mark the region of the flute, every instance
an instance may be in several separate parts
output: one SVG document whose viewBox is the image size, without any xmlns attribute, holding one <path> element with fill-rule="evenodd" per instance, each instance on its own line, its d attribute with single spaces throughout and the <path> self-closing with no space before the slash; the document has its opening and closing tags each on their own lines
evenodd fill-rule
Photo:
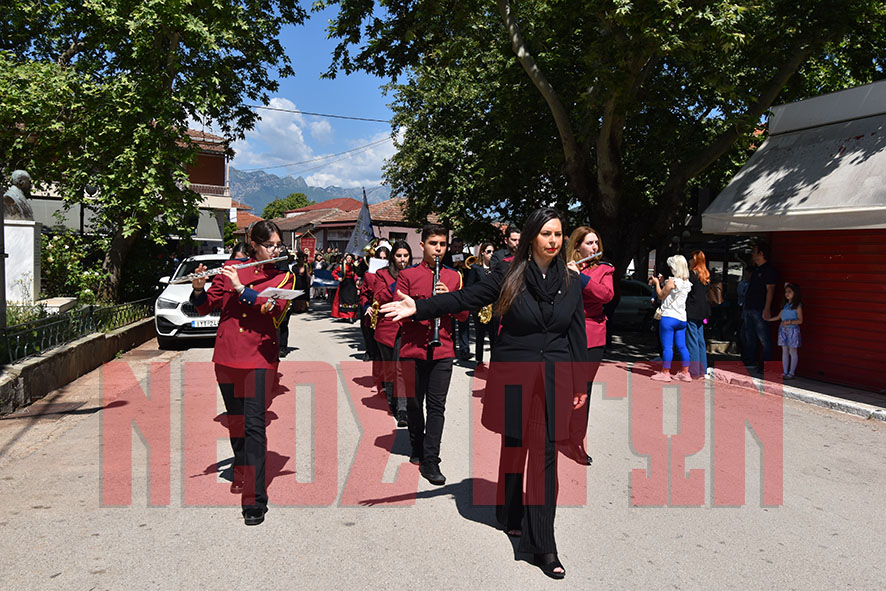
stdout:
<svg viewBox="0 0 886 591">
<path fill-rule="evenodd" d="M 221 273 L 224 267 L 219 267 L 198 273 L 192 273 L 170 281 L 170 284 L 177 284 L 188 283 L 196 279 L 213 276 Z M 233 269 L 238 269 L 278 262 L 285 260 L 289 262 L 295 259 L 291 253 L 282 256 L 265 260 L 233 265 Z"/>
<path fill-rule="evenodd" d="M 591 261 L 592 260 L 601 257 L 603 253 L 602 251 L 601 251 L 581 259 L 577 261 L 576 260 L 576 264 L 579 264 Z"/>
</svg>

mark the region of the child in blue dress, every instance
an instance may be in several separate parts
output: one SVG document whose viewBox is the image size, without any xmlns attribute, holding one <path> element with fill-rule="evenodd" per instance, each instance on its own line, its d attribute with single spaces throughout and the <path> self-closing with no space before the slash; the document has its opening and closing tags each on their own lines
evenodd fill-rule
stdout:
<svg viewBox="0 0 886 591">
<path fill-rule="evenodd" d="M 772 321 L 781 321 L 778 333 L 778 345 L 782 347 L 783 379 L 793 379 L 798 363 L 798 350 L 801 344 L 800 326 L 803 321 L 803 311 L 801 301 L 801 294 L 799 286 L 793 283 L 785 283 L 785 305 L 778 315 L 768 319 Z"/>
</svg>

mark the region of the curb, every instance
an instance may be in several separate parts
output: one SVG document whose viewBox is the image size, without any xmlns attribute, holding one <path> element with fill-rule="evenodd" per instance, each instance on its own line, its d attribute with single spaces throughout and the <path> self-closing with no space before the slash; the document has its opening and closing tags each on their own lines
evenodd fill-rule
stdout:
<svg viewBox="0 0 886 591">
<path fill-rule="evenodd" d="M 28 405 L 109 361 L 122 352 L 127 351 L 155 337 L 154 320 L 152 316 L 107 333 L 93 333 L 76 340 L 10 366 L 5 366 L 0 381 L 0 414 L 7 414 Z"/>
<path fill-rule="evenodd" d="M 713 380 L 772 395 L 791 399 L 848 414 L 859 416 L 866 419 L 871 419 L 886 422 L 886 409 L 877 406 L 799 388 L 794 386 L 782 384 L 724 370 L 713 369 Z"/>
</svg>

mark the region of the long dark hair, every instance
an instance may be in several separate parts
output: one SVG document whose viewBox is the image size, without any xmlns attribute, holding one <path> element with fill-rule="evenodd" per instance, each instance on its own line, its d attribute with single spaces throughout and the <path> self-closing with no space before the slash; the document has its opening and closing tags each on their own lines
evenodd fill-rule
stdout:
<svg viewBox="0 0 886 591">
<path fill-rule="evenodd" d="M 791 306 L 791 309 L 796 309 L 802 304 L 801 291 L 799 285 L 795 283 L 788 282 L 784 284 L 786 288 L 790 288 L 794 293 L 794 298 L 792 302 L 787 300 L 787 298 L 785 298 L 787 304 Z"/>
<path fill-rule="evenodd" d="M 541 208 L 532 212 L 527 219 L 521 232 L 520 239 L 512 261 L 504 278 L 498 301 L 495 308 L 498 315 L 504 316 L 519 294 L 525 288 L 524 281 L 526 268 L 530 257 L 532 243 L 538 235 L 545 224 L 552 220 L 556 219 L 561 222 L 561 228 L 565 231 L 565 221 L 563 217 L 555 208 Z M 560 264 L 565 266 L 565 250 L 562 245 L 559 252 L 552 264 Z M 564 273 L 564 278 L 568 287 L 568 273 Z"/>
<path fill-rule="evenodd" d="M 398 277 L 399 271 L 397 267 L 394 255 L 399 249 L 405 249 L 409 254 L 411 263 L 412 253 L 411 248 L 407 242 L 403 240 L 397 240 L 392 244 L 389 259 L 388 270 L 394 280 Z"/>
</svg>

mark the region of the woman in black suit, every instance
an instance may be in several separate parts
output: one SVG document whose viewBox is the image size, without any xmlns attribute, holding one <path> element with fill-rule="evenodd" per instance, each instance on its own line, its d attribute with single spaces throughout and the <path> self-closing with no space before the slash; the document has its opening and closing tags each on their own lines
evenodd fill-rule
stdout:
<svg viewBox="0 0 886 591">
<path fill-rule="evenodd" d="M 559 560 L 553 531 L 558 487 L 556 442 L 569 439 L 569 421 L 574 409 L 581 408 L 587 401 L 586 382 L 580 372 L 572 372 L 569 381 L 560 383 L 560 392 L 555 389 L 555 363 L 586 362 L 587 350 L 581 282 L 577 274 L 567 269 L 563 249 L 563 218 L 555 209 L 546 208 L 533 211 L 524 226 L 515 255 L 496 267 L 486 280 L 461 290 L 418 301 L 399 293 L 400 301 L 387 304 L 380 309 L 395 321 L 414 315 L 418 321 L 494 303 L 496 314 L 501 316 L 501 328 L 492 352 L 487 394 L 484 398 L 484 425 L 487 412 L 503 404 L 503 416 L 494 429 L 502 434 L 498 489 L 505 503 L 497 507 L 497 518 L 509 535 L 521 537 L 518 552 L 530 553 L 546 575 L 562 579 L 566 572 Z M 489 400 L 491 393 L 504 394 L 504 385 L 526 383 L 527 372 L 535 373 L 535 387 L 517 397 L 509 395 L 502 400 Z M 496 363 L 526 362 L 526 371 L 496 371 Z M 529 504 L 523 505 L 523 487 L 528 451 L 528 472 L 525 484 Z"/>
</svg>

